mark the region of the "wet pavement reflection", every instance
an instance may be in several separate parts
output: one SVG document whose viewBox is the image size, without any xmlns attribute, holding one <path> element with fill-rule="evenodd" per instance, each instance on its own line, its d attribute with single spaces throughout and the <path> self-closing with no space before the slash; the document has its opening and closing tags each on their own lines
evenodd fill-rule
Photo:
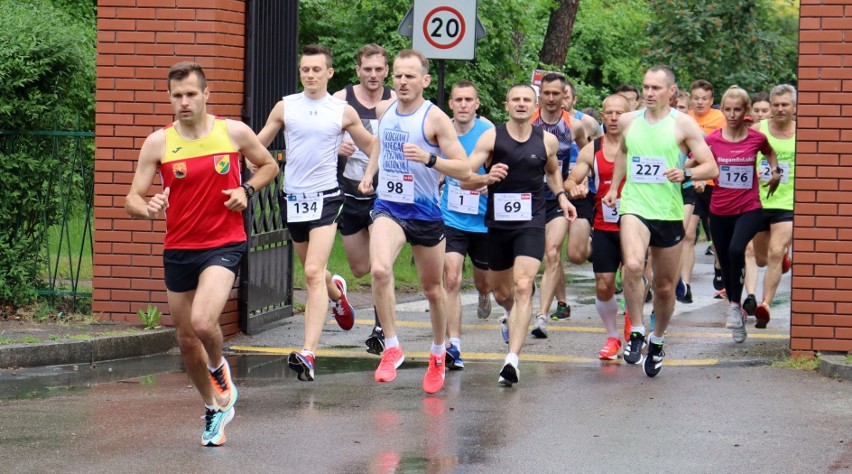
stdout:
<svg viewBox="0 0 852 474">
<path fill-rule="evenodd" d="M 288 368 L 284 356 L 249 355 L 228 357 L 241 394 L 225 447 L 214 449 L 199 446 L 203 410 L 177 356 L 170 355 L 82 366 L 0 372 L 0 409 L 3 413 L 0 449 L 4 472 L 307 472 L 380 473 L 411 472 L 601 472 L 639 464 L 650 470 L 685 472 L 815 472 L 852 458 L 846 439 L 852 430 L 852 386 L 802 371 L 764 367 L 668 367 L 662 376 L 650 380 L 637 367 L 611 362 L 578 365 L 522 362 L 520 383 L 511 388 L 497 386 L 498 363 L 471 361 L 463 371 L 447 373 L 445 388 L 435 396 L 426 396 L 420 388 L 425 362 L 405 362 L 394 382 L 380 385 L 372 380 L 377 358 L 324 358 L 315 382 L 298 382 Z"/>
</svg>

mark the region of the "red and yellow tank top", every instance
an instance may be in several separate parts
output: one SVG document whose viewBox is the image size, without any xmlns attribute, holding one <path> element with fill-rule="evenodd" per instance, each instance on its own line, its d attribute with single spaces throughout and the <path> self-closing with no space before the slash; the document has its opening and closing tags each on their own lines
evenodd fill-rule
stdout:
<svg viewBox="0 0 852 474">
<path fill-rule="evenodd" d="M 242 212 L 229 211 L 224 205 L 228 198 L 222 191 L 239 187 L 241 183 L 238 149 L 231 141 L 226 128 L 226 119 L 216 117 L 212 130 L 206 137 L 192 140 L 183 139 L 172 124 L 164 128 L 166 149 L 160 168 L 163 188 L 170 188 L 169 206 L 166 212 L 166 231 L 164 249 L 206 249 L 246 241 Z"/>
</svg>

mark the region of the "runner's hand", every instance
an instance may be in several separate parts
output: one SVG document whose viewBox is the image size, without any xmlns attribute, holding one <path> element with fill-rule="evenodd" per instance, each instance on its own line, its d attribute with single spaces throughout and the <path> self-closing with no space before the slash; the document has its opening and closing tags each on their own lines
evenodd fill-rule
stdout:
<svg viewBox="0 0 852 474">
<path fill-rule="evenodd" d="M 504 163 L 497 163 L 492 166 L 487 175 L 487 185 L 491 185 L 496 183 L 505 179 L 508 173 L 508 166 Z"/>
<path fill-rule="evenodd" d="M 772 178 L 762 187 L 768 188 L 767 197 L 771 197 L 777 189 L 778 185 L 780 184 L 781 176 L 777 171 L 773 171 Z"/>
<path fill-rule="evenodd" d="M 170 188 L 165 188 L 162 193 L 157 193 L 148 201 L 147 206 L 148 217 L 152 219 L 156 218 L 160 213 L 166 210 L 169 206 L 168 198 L 170 193 Z"/>
<path fill-rule="evenodd" d="M 588 195 L 588 189 L 587 185 L 583 184 L 576 184 L 568 191 L 569 195 L 572 199 L 583 198 Z"/>
<path fill-rule="evenodd" d="M 564 207 L 560 201 L 560 205 L 562 208 L 564 217 L 570 222 L 573 223 L 577 217 L 577 213 L 576 209 L 566 198 Z"/>
<path fill-rule="evenodd" d="M 367 195 L 371 195 L 375 193 L 373 185 L 373 179 L 367 179 L 366 175 L 359 184 L 358 189 L 362 194 Z"/>
<path fill-rule="evenodd" d="M 343 140 L 338 151 L 339 156 L 348 157 L 352 156 L 357 149 L 353 141 L 351 140 Z"/>
<path fill-rule="evenodd" d="M 403 154 L 406 159 L 410 161 L 418 162 L 424 164 L 428 163 L 431 154 L 422 149 L 418 146 L 414 144 L 407 142 L 403 144 Z"/>
<path fill-rule="evenodd" d="M 602 203 L 606 204 L 609 207 L 614 208 L 616 205 L 617 194 L 617 190 L 610 189 L 602 199 Z"/>
<path fill-rule="evenodd" d="M 247 206 L 247 198 L 245 190 L 241 187 L 227 190 L 222 190 L 222 193 L 228 196 L 225 206 L 229 211 L 243 211 Z"/>
</svg>

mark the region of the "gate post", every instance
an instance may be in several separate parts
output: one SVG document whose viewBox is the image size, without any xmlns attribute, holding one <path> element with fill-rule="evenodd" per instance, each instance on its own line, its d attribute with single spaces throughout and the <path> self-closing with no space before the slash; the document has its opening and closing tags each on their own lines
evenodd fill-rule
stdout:
<svg viewBox="0 0 852 474">
<path fill-rule="evenodd" d="M 162 245 L 165 226 L 162 220 L 152 221 L 131 219 L 124 211 L 124 198 L 129 189 L 141 145 L 147 135 L 174 120 L 167 98 L 166 76 L 171 65 L 181 60 L 192 60 L 201 64 L 211 82 L 210 113 L 239 119 L 243 102 L 245 11 L 245 2 L 240 0 L 211 0 L 180 6 L 186 2 L 164 2 L 160 0 L 99 0 L 98 5 L 98 26 L 96 108 L 93 288 L 93 313 L 106 320 L 139 322 L 135 311 L 155 304 L 164 315 L 163 324 L 171 325 L 163 279 Z M 233 335 L 238 331 L 237 292 L 234 288 L 220 321 L 224 335 Z M 151 191 L 158 191 L 160 184 L 157 178 Z"/>
</svg>

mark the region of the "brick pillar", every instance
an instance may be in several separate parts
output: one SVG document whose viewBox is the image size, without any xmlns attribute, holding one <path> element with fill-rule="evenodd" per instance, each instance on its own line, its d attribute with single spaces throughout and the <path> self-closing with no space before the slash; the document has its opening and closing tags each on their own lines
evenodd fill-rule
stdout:
<svg viewBox="0 0 852 474">
<path fill-rule="evenodd" d="M 102 320 L 139 322 L 136 311 L 155 304 L 164 314 L 163 323 L 170 325 L 162 267 L 162 245 L 165 228 L 164 221 L 133 220 L 124 212 L 124 198 L 129 190 L 141 145 L 149 134 L 174 120 L 168 100 L 166 75 L 170 66 L 179 61 L 190 60 L 198 62 L 205 70 L 211 92 L 208 112 L 239 120 L 243 101 L 245 3 L 237 0 L 98 0 L 98 28 L 96 104 L 95 224 L 94 239 L 93 312 Z M 234 289 L 220 321 L 226 334 L 239 332 L 236 293 Z M 151 190 L 160 189 L 158 176 Z"/>
<path fill-rule="evenodd" d="M 795 212 L 794 229 L 794 262 L 792 283 L 791 346 L 792 352 L 810 355 L 817 351 L 852 351 L 852 153 L 852 67 L 852 45 L 849 33 L 852 28 L 852 6 L 828 1 L 802 0 L 800 12 L 799 63 Z"/>
</svg>

